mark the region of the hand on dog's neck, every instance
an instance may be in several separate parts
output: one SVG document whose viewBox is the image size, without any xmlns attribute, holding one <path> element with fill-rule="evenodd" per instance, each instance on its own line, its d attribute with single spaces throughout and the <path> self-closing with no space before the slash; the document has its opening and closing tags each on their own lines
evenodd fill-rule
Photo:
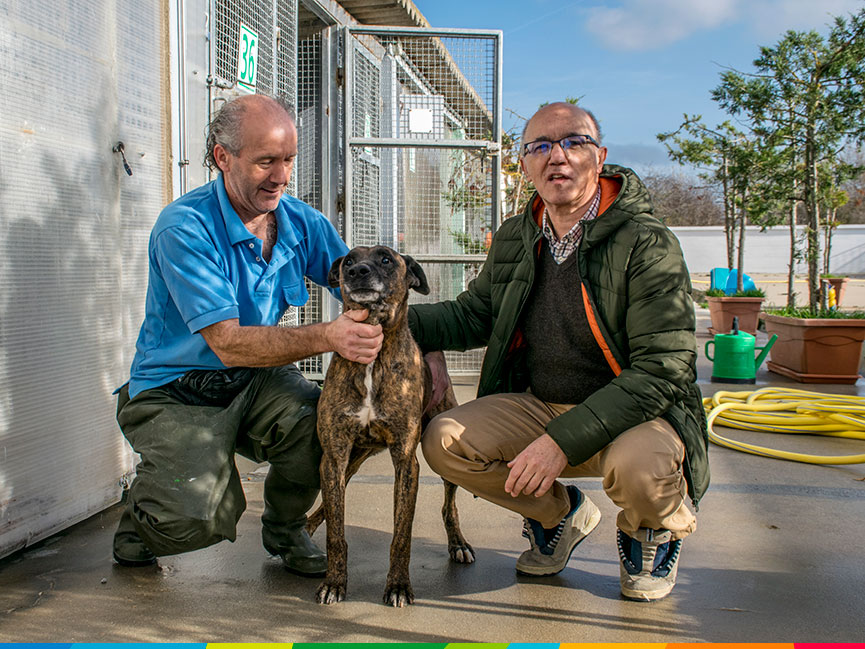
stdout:
<svg viewBox="0 0 865 649">
<path fill-rule="evenodd" d="M 407 320 L 407 304 L 397 305 L 387 302 L 363 303 L 353 303 L 345 302 L 346 308 L 355 309 L 367 309 L 369 314 L 364 322 L 373 325 L 378 324 L 382 326 L 383 330 L 389 330 L 398 327 L 400 323 Z"/>
</svg>

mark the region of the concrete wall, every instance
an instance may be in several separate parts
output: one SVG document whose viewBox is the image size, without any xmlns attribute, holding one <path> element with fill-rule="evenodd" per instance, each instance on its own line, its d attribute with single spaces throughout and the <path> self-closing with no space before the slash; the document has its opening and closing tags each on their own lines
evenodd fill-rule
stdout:
<svg viewBox="0 0 865 649">
<path fill-rule="evenodd" d="M 785 273 L 788 267 L 790 244 L 789 231 L 781 226 L 762 232 L 755 225 L 746 228 L 744 273 Z M 680 240 L 691 273 L 710 272 L 714 267 L 727 267 L 724 231 L 722 226 L 704 227 L 677 227 L 672 229 Z M 865 275 L 865 225 L 840 225 L 833 236 L 830 270 L 834 274 Z M 796 267 L 796 273 L 807 273 L 807 266 L 801 260 Z M 800 228 L 797 235 L 801 239 L 804 235 L 804 228 Z"/>
</svg>

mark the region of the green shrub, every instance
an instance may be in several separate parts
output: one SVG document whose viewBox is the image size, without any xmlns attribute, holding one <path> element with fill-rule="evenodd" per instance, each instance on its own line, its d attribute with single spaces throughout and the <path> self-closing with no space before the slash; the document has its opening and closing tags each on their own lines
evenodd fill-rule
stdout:
<svg viewBox="0 0 865 649">
<path fill-rule="evenodd" d="M 801 318 L 805 319 L 809 318 L 832 319 L 865 319 L 865 312 L 861 311 L 820 310 L 813 312 L 807 307 L 798 307 L 770 308 L 764 309 L 764 313 L 785 317 Z"/>
<path fill-rule="evenodd" d="M 761 289 L 748 289 L 750 290 L 737 291 L 731 295 L 727 295 L 722 289 L 711 289 L 705 292 L 706 297 L 765 297 L 765 292 Z"/>
</svg>

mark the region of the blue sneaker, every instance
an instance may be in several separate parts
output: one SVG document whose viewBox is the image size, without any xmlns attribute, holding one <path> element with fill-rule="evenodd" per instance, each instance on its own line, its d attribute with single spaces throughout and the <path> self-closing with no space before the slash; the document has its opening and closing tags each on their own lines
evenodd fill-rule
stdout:
<svg viewBox="0 0 865 649">
<path fill-rule="evenodd" d="M 537 520 L 524 518 L 523 536 L 529 539 L 531 548 L 522 553 L 517 561 L 516 570 L 521 573 L 536 576 L 542 576 L 556 574 L 564 569 L 574 549 L 598 524 L 601 518 L 601 513 L 591 500 L 583 494 L 573 485 L 566 486 L 573 507 L 553 530 L 545 530 Z"/>
<path fill-rule="evenodd" d="M 640 528 L 633 538 L 621 530 L 617 530 L 617 543 L 620 560 L 620 574 L 621 592 L 625 598 L 642 601 L 650 601 L 660 599 L 668 595 L 675 585 L 682 540 L 672 540 L 671 531 Z"/>
</svg>

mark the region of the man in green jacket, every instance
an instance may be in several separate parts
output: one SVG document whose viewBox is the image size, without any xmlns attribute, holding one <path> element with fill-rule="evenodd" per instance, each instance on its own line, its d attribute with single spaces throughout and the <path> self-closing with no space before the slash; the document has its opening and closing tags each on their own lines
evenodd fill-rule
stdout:
<svg viewBox="0 0 865 649">
<path fill-rule="evenodd" d="M 689 493 L 695 509 L 709 482 L 705 417 L 696 378 L 696 337 L 689 276 L 677 238 L 653 216 L 648 191 L 630 169 L 604 164 L 606 156 L 596 119 L 590 112 L 564 102 L 544 106 L 529 120 L 523 133 L 521 165 L 537 191 L 522 214 L 506 221 L 497 232 L 480 274 L 456 300 L 412 307 L 410 326 L 423 351 L 438 349 L 462 350 L 486 346 L 477 399 L 437 417 L 427 428 L 421 446 L 432 469 L 476 495 L 522 515 L 530 548 L 516 560 L 518 573 L 549 576 L 564 569 L 574 549 L 599 523 L 600 512 L 590 499 L 572 484 L 563 485 L 558 478 L 602 476 L 604 491 L 619 508 L 617 537 L 622 595 L 635 600 L 655 600 L 666 596 L 674 587 L 682 540 L 696 529 L 696 519 L 684 500 Z"/>
</svg>

